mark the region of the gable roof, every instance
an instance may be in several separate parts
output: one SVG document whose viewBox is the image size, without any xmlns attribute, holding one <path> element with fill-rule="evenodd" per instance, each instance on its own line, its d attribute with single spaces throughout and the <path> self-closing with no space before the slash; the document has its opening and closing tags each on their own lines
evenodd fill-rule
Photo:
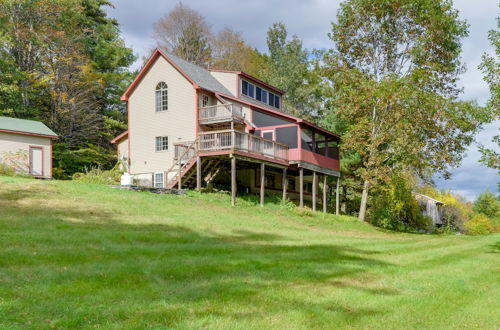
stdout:
<svg viewBox="0 0 500 330">
<path fill-rule="evenodd" d="M 159 57 L 163 57 L 168 62 L 196 88 L 202 88 L 215 93 L 221 93 L 229 95 L 234 95 L 216 79 L 211 75 L 209 71 L 197 65 L 190 63 L 171 54 L 168 54 L 156 48 L 153 52 L 148 60 L 141 69 L 137 76 L 121 97 L 121 100 L 127 101 L 132 92 Z"/>
<path fill-rule="evenodd" d="M 57 134 L 55 133 L 43 123 L 39 121 L 29 120 L 7 117 L 0 117 L 0 131 L 12 133 L 31 135 L 43 136 L 50 137 L 57 137 Z"/>
<path fill-rule="evenodd" d="M 122 133 L 110 141 L 111 144 L 115 144 L 119 142 L 125 138 L 128 138 L 128 130 L 123 132 Z"/>
<path fill-rule="evenodd" d="M 212 92 L 225 94 L 229 95 L 233 95 L 230 91 L 219 82 L 216 78 L 212 76 L 208 70 L 204 68 L 186 61 L 182 59 L 171 54 L 164 54 L 171 60 L 200 87 L 206 90 L 212 91 Z"/>
</svg>

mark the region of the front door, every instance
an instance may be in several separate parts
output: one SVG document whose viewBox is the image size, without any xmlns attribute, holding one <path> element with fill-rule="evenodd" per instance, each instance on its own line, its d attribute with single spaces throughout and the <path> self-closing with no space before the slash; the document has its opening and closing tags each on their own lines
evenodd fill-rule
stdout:
<svg viewBox="0 0 500 330">
<path fill-rule="evenodd" d="M 30 147 L 30 174 L 34 175 L 35 176 L 43 176 L 43 148 L 41 147 Z"/>
<path fill-rule="evenodd" d="M 264 143 L 263 150 L 265 155 L 270 157 L 274 157 L 274 145 L 273 143 L 268 141 L 264 141 Z M 274 137 L 274 131 L 262 131 L 262 138 L 273 141 L 275 140 Z"/>
</svg>

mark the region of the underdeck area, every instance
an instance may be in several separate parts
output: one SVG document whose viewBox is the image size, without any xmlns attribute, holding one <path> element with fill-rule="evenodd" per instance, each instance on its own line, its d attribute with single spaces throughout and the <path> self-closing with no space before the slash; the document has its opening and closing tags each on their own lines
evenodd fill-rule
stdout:
<svg viewBox="0 0 500 330">
<path fill-rule="evenodd" d="M 309 206 L 314 210 L 321 208 L 324 212 L 335 209 L 338 214 L 338 193 L 339 177 L 334 177 L 330 175 L 294 165 L 287 165 L 270 159 L 266 160 L 235 152 L 222 152 L 208 155 L 200 153 L 194 162 L 185 164 L 189 169 L 181 174 L 181 180 L 178 180 L 178 175 L 174 177 L 173 184 L 168 187 L 181 189 L 186 188 L 201 190 L 214 187 L 231 192 L 232 205 L 236 204 L 236 194 L 255 194 L 260 196 L 260 205 L 264 205 L 266 196 L 272 195 L 279 195 L 284 201 L 291 200 L 300 207 Z M 334 204 L 332 197 L 334 193 L 336 197 Z"/>
</svg>

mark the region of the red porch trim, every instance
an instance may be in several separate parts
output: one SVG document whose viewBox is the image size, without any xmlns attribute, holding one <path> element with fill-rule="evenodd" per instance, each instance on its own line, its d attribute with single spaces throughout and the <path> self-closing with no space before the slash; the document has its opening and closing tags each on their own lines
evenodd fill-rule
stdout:
<svg viewBox="0 0 500 330">
<path fill-rule="evenodd" d="M 341 170 L 340 169 L 340 160 L 327 157 L 326 156 L 311 152 L 311 151 L 299 148 L 293 148 L 289 150 L 289 161 L 300 161 L 309 163 L 315 165 L 337 171 Z"/>
<path fill-rule="evenodd" d="M 201 151 L 199 152 L 199 156 L 204 157 L 206 156 L 225 155 L 233 154 L 251 158 L 253 158 L 269 162 L 271 162 L 286 166 L 290 166 L 289 165 L 288 161 L 284 160 L 275 159 L 266 157 L 258 154 L 247 152 L 236 150 L 221 150 L 217 151 L 204 151 L 206 152 Z"/>
</svg>

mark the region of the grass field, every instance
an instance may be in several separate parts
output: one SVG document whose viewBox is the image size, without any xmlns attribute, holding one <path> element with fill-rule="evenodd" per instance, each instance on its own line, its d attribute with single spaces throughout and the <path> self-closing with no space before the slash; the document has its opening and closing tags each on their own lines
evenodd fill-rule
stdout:
<svg viewBox="0 0 500 330">
<path fill-rule="evenodd" d="M 349 217 L 304 213 L 275 204 L 260 208 L 250 200 L 239 199 L 237 208 L 229 207 L 229 196 L 221 194 L 191 194 L 179 196 L 124 191 L 97 185 L 0 177 L 0 328 L 72 328 L 185 328 L 241 329 L 362 328 L 457 328 L 498 329 L 500 325 L 500 235 L 478 237 L 419 235 L 384 232 Z"/>
</svg>

